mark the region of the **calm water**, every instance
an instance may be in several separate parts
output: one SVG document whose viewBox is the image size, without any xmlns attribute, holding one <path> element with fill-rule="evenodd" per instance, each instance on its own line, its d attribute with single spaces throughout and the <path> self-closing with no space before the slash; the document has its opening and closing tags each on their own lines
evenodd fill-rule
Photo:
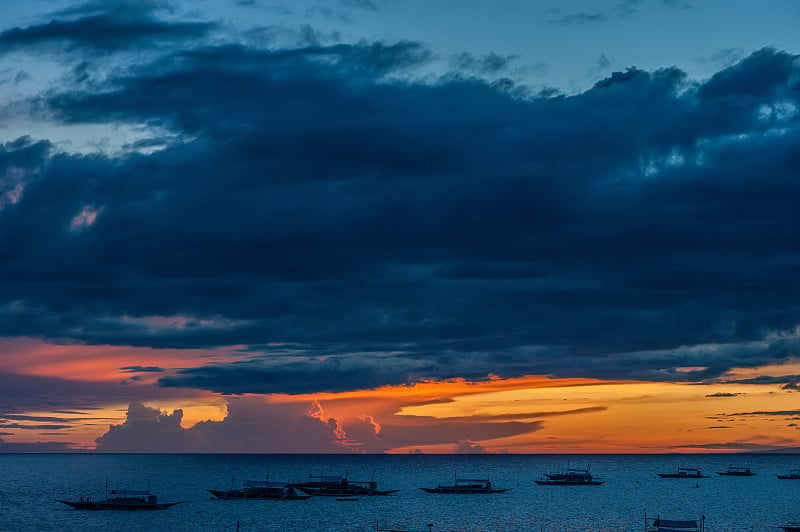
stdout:
<svg viewBox="0 0 800 532">
<path fill-rule="evenodd" d="M 434 524 L 434 532 L 445 531 L 638 531 L 643 531 L 643 511 L 672 518 L 697 518 L 704 513 L 708 532 L 776 531 L 779 524 L 800 519 L 800 480 L 778 480 L 774 474 L 800 468 L 800 455 L 710 455 L 678 456 L 604 455 L 591 456 L 495 455 L 365 455 L 0 455 L 0 530 L 25 531 L 93 532 L 169 530 L 174 531 L 234 531 L 239 520 L 242 531 L 371 531 L 377 526 L 427 531 L 426 523 Z M 271 480 L 298 480 L 310 474 L 343 474 L 347 470 L 351 480 L 369 480 L 374 475 L 380 489 L 401 489 L 397 496 L 361 498 L 358 502 L 344 502 L 329 498 L 314 498 L 304 501 L 213 501 L 206 488 L 228 489 L 231 477 L 261 479 L 269 472 Z M 112 489 L 146 489 L 148 484 L 163 502 L 181 500 L 186 502 L 162 512 L 90 512 L 73 510 L 55 501 L 60 498 L 72 499 L 84 494 L 102 500 L 106 476 Z M 427 494 L 417 488 L 451 481 L 455 471 L 462 477 L 490 478 L 494 486 L 513 488 L 505 494 L 459 496 Z M 543 473 L 568 466 L 587 467 L 608 481 L 600 486 L 563 487 L 539 486 L 532 482 Z M 743 478 L 717 476 L 699 480 L 658 478 L 656 473 L 694 466 L 709 474 L 732 465 L 747 465 L 759 474 Z"/>
</svg>

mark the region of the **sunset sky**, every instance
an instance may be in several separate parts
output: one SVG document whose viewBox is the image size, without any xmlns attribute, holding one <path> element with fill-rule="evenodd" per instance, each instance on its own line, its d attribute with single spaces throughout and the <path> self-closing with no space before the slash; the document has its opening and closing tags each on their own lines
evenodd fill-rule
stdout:
<svg viewBox="0 0 800 532">
<path fill-rule="evenodd" d="M 526 453 L 800 451 L 800 31 L 800 5 L 794 0 L 291 0 L 4 0 L 0 24 L 0 452 L 155 452 Z"/>
</svg>

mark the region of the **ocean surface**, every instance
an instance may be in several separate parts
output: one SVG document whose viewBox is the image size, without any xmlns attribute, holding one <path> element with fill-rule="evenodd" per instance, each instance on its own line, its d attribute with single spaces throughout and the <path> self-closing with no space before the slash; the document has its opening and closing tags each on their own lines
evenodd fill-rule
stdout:
<svg viewBox="0 0 800 532">
<path fill-rule="evenodd" d="M 800 455 L 288 455 L 134 455 L 80 454 L 68 455 L 0 454 L 0 531 L 112 532 L 117 531 L 235 531 L 238 523 L 241 531 L 373 531 L 378 527 L 427 532 L 429 522 L 435 531 L 512 531 L 551 532 L 596 531 L 643 531 L 645 514 L 677 519 L 695 519 L 705 514 L 707 532 L 780 531 L 776 526 L 800 519 L 800 480 L 779 480 L 775 476 L 800 468 Z M 395 496 L 363 497 L 355 502 L 338 501 L 331 497 L 316 497 L 303 501 L 213 500 L 207 489 L 230 489 L 231 477 L 280 481 L 300 480 L 311 474 L 346 475 L 352 480 L 377 480 L 379 489 L 400 489 Z M 110 489 L 150 489 L 163 502 L 186 501 L 165 511 L 78 511 L 58 503 L 57 499 L 76 500 L 81 495 L 103 500 L 106 477 Z M 417 488 L 452 482 L 454 475 L 470 478 L 489 478 L 495 488 L 513 488 L 504 494 L 458 495 L 428 494 Z M 587 468 L 607 481 L 602 486 L 540 486 L 532 482 L 544 473 L 570 467 Z M 672 472 L 679 467 L 696 467 L 713 477 L 705 479 L 660 479 L 657 472 Z M 758 475 L 751 477 L 725 477 L 714 474 L 732 465 L 750 466 Z"/>
</svg>

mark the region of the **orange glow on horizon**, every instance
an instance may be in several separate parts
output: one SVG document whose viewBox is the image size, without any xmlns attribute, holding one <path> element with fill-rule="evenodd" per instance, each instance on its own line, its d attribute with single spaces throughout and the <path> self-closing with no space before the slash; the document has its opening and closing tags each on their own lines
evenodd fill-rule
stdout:
<svg viewBox="0 0 800 532">
<path fill-rule="evenodd" d="M 496 377 L 474 382 L 456 379 L 333 393 L 242 395 L 262 398 L 265 405 L 298 404 L 297 412 L 309 411 L 323 423 L 329 422 L 346 438 L 344 449 L 380 449 L 373 452 L 453 452 L 459 442 L 468 442 L 491 452 L 540 453 L 603 453 L 725 452 L 800 447 L 799 414 L 794 393 L 777 385 L 724 383 L 696 384 L 528 376 L 504 379 Z M 129 373 L 119 368 L 127 366 L 154 366 L 167 369 L 199 366 L 224 356 L 226 361 L 237 360 L 237 345 L 214 351 L 50 344 L 36 340 L 21 338 L 0 342 L 6 354 L 0 361 L 0 370 L 30 375 L 56 377 L 68 380 L 119 383 L 136 375 L 141 378 L 131 385 L 142 391 L 164 373 L 158 372 Z M 24 412 L 27 416 L 70 418 L 58 428 L 36 430 L 37 422 L 44 427 L 60 423 L 10 419 L 2 439 L 6 442 L 69 441 L 77 448 L 92 449 L 96 438 L 105 433 L 110 425 L 123 423 L 128 405 L 117 402 L 86 409 L 83 414 Z M 228 404 L 238 399 L 206 391 L 174 388 L 175 395 L 142 401 L 147 406 L 170 412 L 180 408 L 184 413 L 181 426 L 187 430 L 200 421 L 225 422 Z M 731 380 L 768 375 L 800 374 L 800 362 L 793 362 L 761 368 L 732 370 L 727 377 Z"/>
</svg>

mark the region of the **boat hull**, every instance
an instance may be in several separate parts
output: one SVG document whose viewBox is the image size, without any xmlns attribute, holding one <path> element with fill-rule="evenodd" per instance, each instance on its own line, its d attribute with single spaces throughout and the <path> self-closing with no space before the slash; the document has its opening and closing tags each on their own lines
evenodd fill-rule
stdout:
<svg viewBox="0 0 800 532">
<path fill-rule="evenodd" d="M 110 510 L 125 511 L 148 510 L 164 510 L 181 503 L 183 501 L 167 503 L 145 503 L 129 502 L 131 503 L 112 501 L 70 501 L 58 500 L 60 502 L 77 510 Z"/>
<path fill-rule="evenodd" d="M 487 489 L 459 489 L 451 487 L 438 487 L 434 488 L 419 488 L 427 493 L 446 494 L 478 494 L 501 493 L 506 492 L 512 488 L 500 489 L 495 489 L 491 488 Z"/>
<path fill-rule="evenodd" d="M 229 490 L 225 491 L 219 490 L 211 490 L 207 490 L 218 499 L 225 500 L 301 500 L 309 499 L 312 495 L 306 495 L 257 491 Z"/>
<path fill-rule="evenodd" d="M 577 486 L 600 485 L 606 481 L 592 480 L 564 480 L 548 479 L 546 480 L 535 480 L 534 482 L 539 485 L 560 486 Z"/>
<path fill-rule="evenodd" d="M 735 472 L 717 472 L 718 475 L 725 476 L 753 476 L 756 474 L 751 472 L 750 473 L 736 472 Z"/>
<path fill-rule="evenodd" d="M 709 478 L 709 476 L 705 475 L 683 475 L 671 473 L 669 474 L 663 474 L 659 473 L 658 475 L 662 478 L 688 478 L 692 479 L 703 478 Z"/>
<path fill-rule="evenodd" d="M 307 487 L 300 485 L 294 485 L 295 489 L 301 491 L 309 496 L 350 497 L 348 496 L 384 496 L 393 494 L 398 492 L 400 490 L 384 490 L 348 489 L 317 487 Z"/>
</svg>

